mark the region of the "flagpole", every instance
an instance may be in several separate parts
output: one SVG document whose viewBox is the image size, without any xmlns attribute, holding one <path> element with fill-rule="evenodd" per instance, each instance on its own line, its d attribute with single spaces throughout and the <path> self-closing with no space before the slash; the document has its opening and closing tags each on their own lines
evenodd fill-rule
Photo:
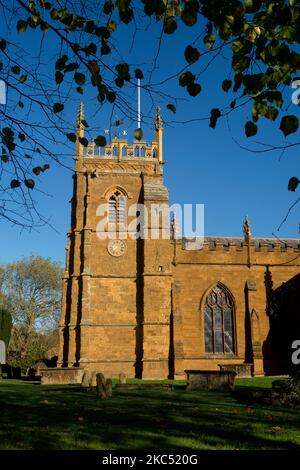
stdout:
<svg viewBox="0 0 300 470">
<path fill-rule="evenodd" d="M 140 79 L 138 79 L 138 129 L 142 128 L 141 127 L 141 102 L 140 85 Z"/>
</svg>

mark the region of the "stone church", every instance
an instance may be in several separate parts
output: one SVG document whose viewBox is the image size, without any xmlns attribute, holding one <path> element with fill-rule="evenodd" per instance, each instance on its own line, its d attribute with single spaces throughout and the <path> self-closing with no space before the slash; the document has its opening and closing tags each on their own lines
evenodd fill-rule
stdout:
<svg viewBox="0 0 300 470">
<path fill-rule="evenodd" d="M 71 203 L 71 222 L 66 251 L 66 268 L 63 278 L 63 294 L 58 367 L 68 372 L 87 369 L 104 373 L 108 377 L 114 377 L 123 372 L 129 377 L 150 379 L 185 378 L 185 369 L 218 370 L 220 366 L 251 364 L 254 375 L 287 373 L 293 339 L 300 339 L 299 301 L 300 293 L 300 239 L 252 238 L 249 221 L 245 219 L 243 237 L 205 237 L 204 245 L 198 250 L 188 250 L 188 239 L 178 239 L 174 225 L 169 239 L 125 238 L 121 236 L 130 217 L 127 212 L 129 206 L 136 203 L 149 207 L 153 204 L 169 204 L 169 194 L 163 180 L 163 127 L 159 109 L 155 121 L 155 133 L 153 142 L 135 141 L 131 144 L 124 138 L 114 138 L 104 147 L 97 147 L 94 141 L 85 146 L 78 139 L 84 137 L 84 118 L 82 104 L 78 114 L 73 197 Z M 107 206 L 107 221 L 99 231 L 98 206 Z M 105 236 L 112 227 L 116 230 L 114 239 Z M 164 228 L 161 222 L 157 228 L 160 233 Z"/>
</svg>

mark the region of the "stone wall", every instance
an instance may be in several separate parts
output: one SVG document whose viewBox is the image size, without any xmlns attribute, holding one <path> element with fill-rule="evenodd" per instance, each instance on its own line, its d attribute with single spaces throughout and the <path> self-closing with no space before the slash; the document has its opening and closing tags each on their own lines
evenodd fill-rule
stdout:
<svg viewBox="0 0 300 470">
<path fill-rule="evenodd" d="M 175 376 L 182 377 L 185 369 L 213 369 L 218 370 L 218 364 L 254 362 L 254 371 L 255 375 L 277 373 L 279 365 L 274 360 L 270 338 L 270 322 L 268 314 L 268 299 L 277 287 L 298 275 L 300 266 L 297 254 L 299 251 L 298 242 L 294 240 L 288 241 L 284 244 L 270 240 L 252 239 L 249 253 L 243 239 L 227 239 L 208 237 L 202 250 L 194 251 L 185 250 L 185 244 L 180 241 L 176 242 L 176 258 L 173 272 L 174 282 L 174 316 Z M 234 300 L 236 350 L 234 355 L 206 354 L 204 340 L 204 320 L 203 307 L 208 292 L 219 282 L 230 291 Z M 176 354 L 176 344 L 180 356 L 177 361 Z M 176 323 L 181 326 L 176 329 Z M 250 252 L 250 264 L 248 257 Z"/>
</svg>

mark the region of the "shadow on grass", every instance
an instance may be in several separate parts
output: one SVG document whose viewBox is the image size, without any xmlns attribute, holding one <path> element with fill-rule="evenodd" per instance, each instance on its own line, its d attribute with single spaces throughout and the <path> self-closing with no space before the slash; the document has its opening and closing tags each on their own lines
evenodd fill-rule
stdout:
<svg viewBox="0 0 300 470">
<path fill-rule="evenodd" d="M 300 414 L 291 410 L 258 405 L 249 406 L 230 394 L 207 392 L 186 392 L 177 388 L 173 391 L 149 390 L 127 390 L 115 389 L 112 399 L 102 401 L 92 393 L 83 391 L 79 386 L 37 386 L 25 383 L 1 383 L 0 388 L 0 443 L 1 449 L 169 449 L 295 449 L 300 450 Z"/>
</svg>

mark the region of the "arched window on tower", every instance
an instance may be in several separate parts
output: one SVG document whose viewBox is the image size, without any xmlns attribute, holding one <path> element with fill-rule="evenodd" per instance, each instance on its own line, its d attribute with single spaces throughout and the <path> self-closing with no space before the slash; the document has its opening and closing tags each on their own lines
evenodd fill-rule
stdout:
<svg viewBox="0 0 300 470">
<path fill-rule="evenodd" d="M 125 195 L 121 191 L 117 190 L 109 197 L 108 204 L 108 222 L 110 227 L 117 230 L 124 229 L 126 225 L 127 219 L 127 200 Z"/>
<path fill-rule="evenodd" d="M 205 346 L 205 352 L 216 354 L 235 354 L 234 310 L 234 303 L 231 295 L 219 282 L 208 294 L 205 301 L 204 312 L 204 324 Z"/>
</svg>

